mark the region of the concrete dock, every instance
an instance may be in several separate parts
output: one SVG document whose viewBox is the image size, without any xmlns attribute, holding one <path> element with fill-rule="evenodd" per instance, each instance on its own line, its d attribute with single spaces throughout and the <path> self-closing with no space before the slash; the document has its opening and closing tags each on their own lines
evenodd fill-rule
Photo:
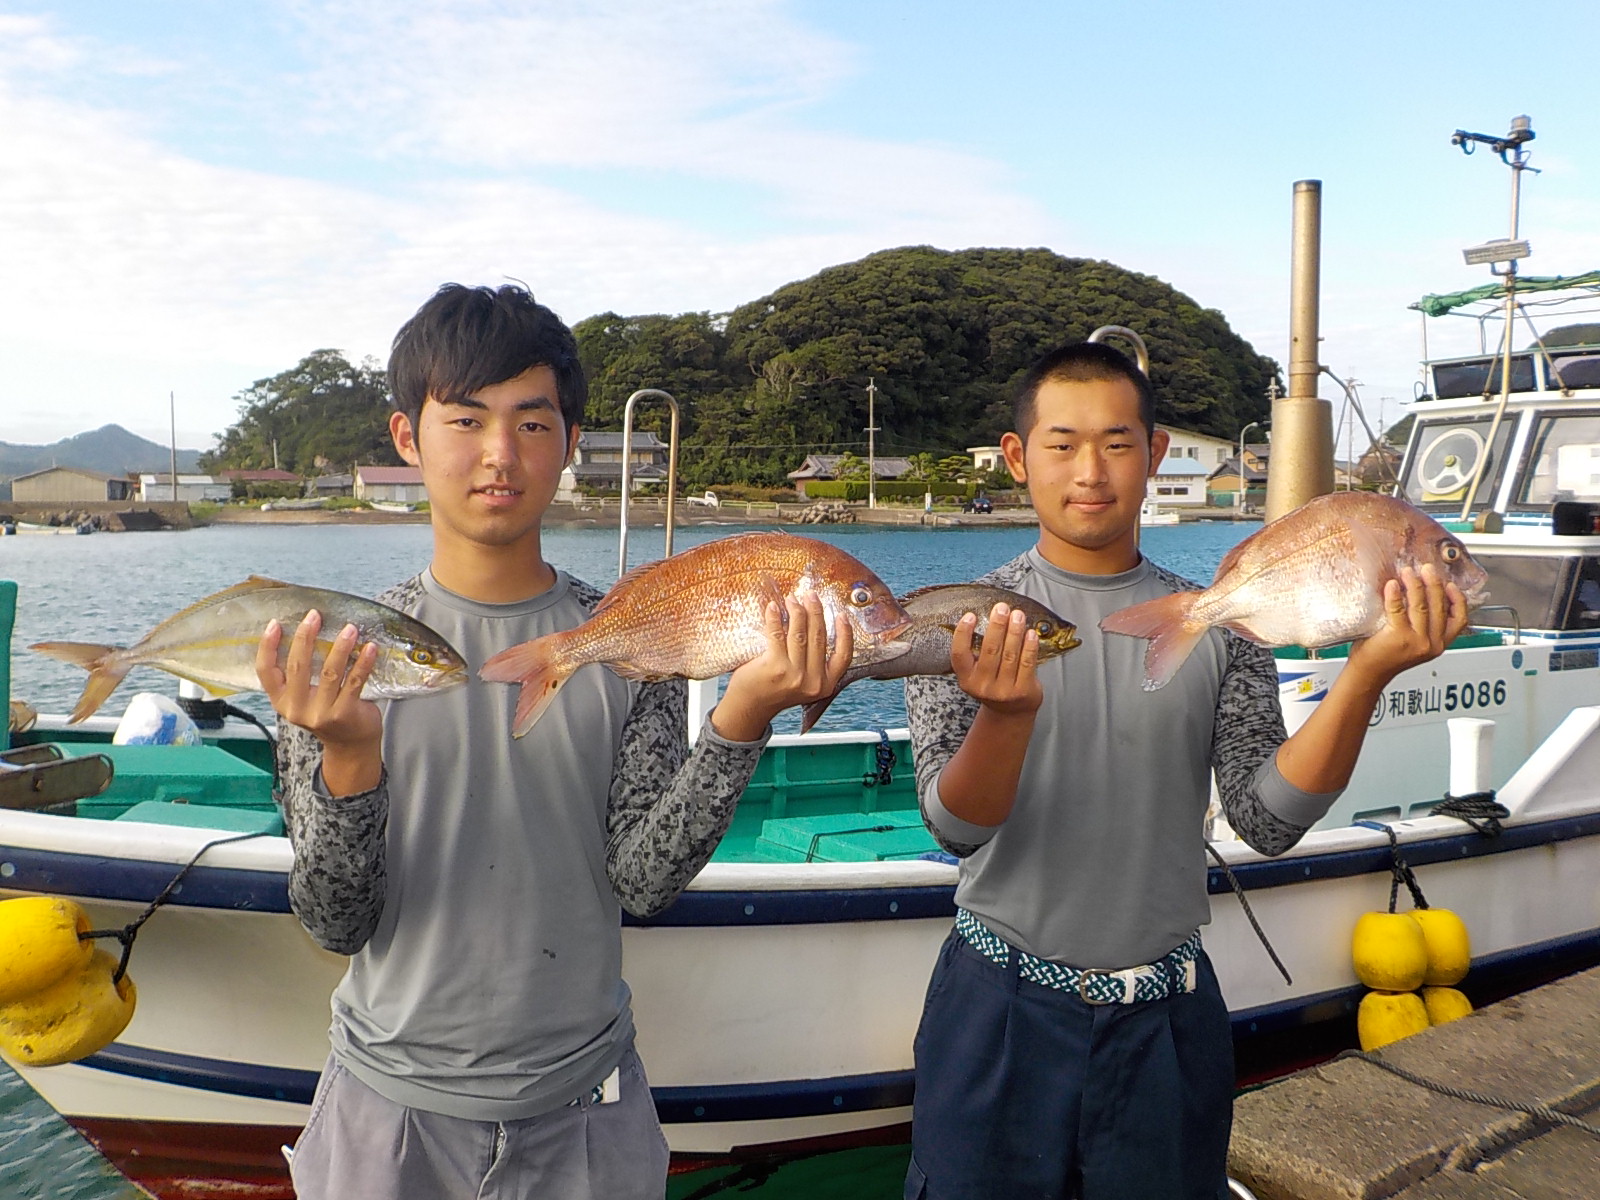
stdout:
<svg viewBox="0 0 1600 1200">
<path fill-rule="evenodd" d="M 1429 1090 L 1359 1058 L 1343 1057 L 1241 1096 L 1237 1100 L 1229 1172 L 1265 1200 L 1600 1200 L 1600 1136 L 1577 1127 Z M 1373 1056 L 1445 1088 L 1527 1105 L 1541 1105 L 1600 1127 L 1600 968 L 1594 968 L 1486 1007 L 1460 1020 L 1426 1030 L 1376 1051 Z"/>
</svg>

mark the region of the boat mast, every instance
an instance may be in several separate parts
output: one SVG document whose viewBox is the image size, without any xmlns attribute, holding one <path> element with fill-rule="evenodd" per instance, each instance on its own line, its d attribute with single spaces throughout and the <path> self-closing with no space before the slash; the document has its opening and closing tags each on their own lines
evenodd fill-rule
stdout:
<svg viewBox="0 0 1600 1200">
<path fill-rule="evenodd" d="M 1269 522 L 1333 490 L 1333 444 L 1331 404 L 1317 397 L 1321 369 L 1318 362 L 1321 181 L 1304 179 L 1294 184 L 1293 233 L 1291 275 L 1291 340 L 1287 395 L 1272 401 L 1273 456 L 1268 478 L 1265 519 Z"/>
<path fill-rule="evenodd" d="M 1504 279 L 1505 307 L 1499 400 L 1485 444 L 1465 494 L 1460 520 L 1468 519 L 1509 401 L 1517 266 L 1517 261 L 1531 253 L 1528 244 L 1518 239 L 1521 173 L 1529 169 L 1524 144 L 1536 137 L 1529 116 L 1513 117 L 1509 133 L 1500 138 L 1457 129 L 1450 140 L 1466 154 L 1472 154 L 1478 144 L 1489 145 L 1512 170 L 1509 236 L 1463 251 L 1467 265 L 1489 264 L 1491 273 Z M 1504 271 L 1496 270 L 1498 261 L 1506 264 Z"/>
</svg>

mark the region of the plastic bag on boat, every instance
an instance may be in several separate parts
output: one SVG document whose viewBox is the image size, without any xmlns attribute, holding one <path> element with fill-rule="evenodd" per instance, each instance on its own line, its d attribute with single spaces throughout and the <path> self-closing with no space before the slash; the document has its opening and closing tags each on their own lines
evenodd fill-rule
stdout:
<svg viewBox="0 0 1600 1200">
<path fill-rule="evenodd" d="M 170 697 L 156 693 L 142 692 L 132 697 L 113 736 L 113 743 L 120 745 L 201 745 L 202 739 L 198 726 Z"/>
</svg>

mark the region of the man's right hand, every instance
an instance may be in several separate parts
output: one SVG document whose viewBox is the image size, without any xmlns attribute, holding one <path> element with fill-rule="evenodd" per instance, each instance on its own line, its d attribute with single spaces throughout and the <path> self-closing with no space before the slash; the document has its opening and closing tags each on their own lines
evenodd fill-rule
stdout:
<svg viewBox="0 0 1600 1200">
<path fill-rule="evenodd" d="M 361 692 L 377 663 L 377 646 L 371 642 L 357 650 L 358 629 L 349 624 L 335 637 L 319 673 L 313 678 L 312 663 L 322 616 L 312 609 L 296 628 L 283 666 L 277 662 L 284 629 L 276 619 L 269 624 L 258 646 L 256 661 L 257 678 L 279 718 L 312 732 L 323 745 L 322 781 L 334 797 L 357 794 L 377 786 L 382 774 L 382 712 L 375 703 L 361 699 Z"/>
<path fill-rule="evenodd" d="M 1026 613 L 1000 602 L 993 607 L 983 639 L 976 650 L 972 647 L 977 618 L 972 612 L 964 615 L 954 629 L 951 645 L 951 663 L 959 686 L 993 713 L 1008 716 L 1033 715 L 1043 702 L 1043 689 L 1036 672 L 1038 657 L 1038 634 L 1027 625 Z"/>
</svg>

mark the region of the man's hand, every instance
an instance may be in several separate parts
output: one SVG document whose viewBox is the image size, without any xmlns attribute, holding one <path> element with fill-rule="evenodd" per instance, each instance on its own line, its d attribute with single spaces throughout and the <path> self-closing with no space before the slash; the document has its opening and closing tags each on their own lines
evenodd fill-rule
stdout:
<svg viewBox="0 0 1600 1200">
<path fill-rule="evenodd" d="M 830 656 L 826 623 L 820 596 L 813 591 L 800 598 L 787 596 L 781 604 L 769 601 L 764 614 L 765 652 L 731 672 L 724 694 L 710 716 L 715 732 L 731 741 L 754 741 L 761 737 L 773 718 L 785 708 L 821 699 L 835 692 L 853 657 L 853 625 L 843 616 L 836 622 L 834 647 Z"/>
<path fill-rule="evenodd" d="M 1363 677 L 1381 688 L 1403 671 L 1436 658 L 1467 627 L 1469 616 L 1466 599 L 1455 583 L 1445 581 L 1434 564 L 1426 564 L 1419 569 L 1400 567 L 1398 579 L 1387 581 L 1384 588 L 1386 623 L 1376 633 L 1353 644 L 1345 670 L 1359 671 Z"/>
<path fill-rule="evenodd" d="M 1026 614 L 1001 602 L 994 605 L 983 639 L 977 649 L 972 646 L 978 616 L 967 612 L 955 626 L 951 644 L 951 663 L 959 686 L 993 713 L 1005 715 L 1034 714 L 1043 702 L 1043 690 L 1036 673 L 1038 654 L 1038 634 L 1028 627 Z"/>
<path fill-rule="evenodd" d="M 323 781 L 332 796 L 352 795 L 376 787 L 381 777 L 382 713 L 375 703 L 361 699 L 361 693 L 377 662 L 377 646 L 371 642 L 357 649 L 357 628 L 347 624 L 334 639 L 319 674 L 313 678 L 312 663 L 322 616 L 311 609 L 295 631 L 283 667 L 277 661 L 284 628 L 275 620 L 270 622 L 257 648 L 256 675 L 278 717 L 311 732 L 323 744 Z"/>
</svg>

